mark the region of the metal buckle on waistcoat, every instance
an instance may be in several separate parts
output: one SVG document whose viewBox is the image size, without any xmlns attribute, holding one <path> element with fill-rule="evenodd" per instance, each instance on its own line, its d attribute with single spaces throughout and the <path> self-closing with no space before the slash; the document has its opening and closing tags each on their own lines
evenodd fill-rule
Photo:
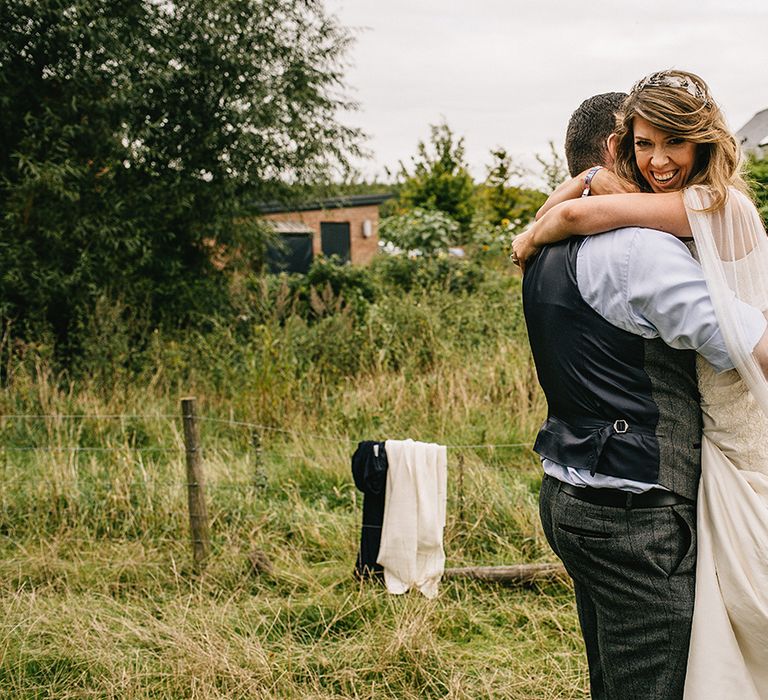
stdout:
<svg viewBox="0 0 768 700">
<path fill-rule="evenodd" d="M 619 434 L 623 434 L 629 431 L 629 425 L 627 421 L 623 419 L 617 419 L 613 425 L 614 431 Z"/>
</svg>

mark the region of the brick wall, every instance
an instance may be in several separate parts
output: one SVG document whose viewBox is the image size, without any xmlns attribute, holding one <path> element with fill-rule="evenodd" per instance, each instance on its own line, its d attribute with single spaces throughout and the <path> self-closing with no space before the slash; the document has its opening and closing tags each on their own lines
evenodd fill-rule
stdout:
<svg viewBox="0 0 768 700">
<path fill-rule="evenodd" d="M 321 244 L 320 223 L 325 222 L 350 222 L 350 257 L 353 264 L 365 265 L 371 262 L 378 249 L 379 208 L 377 204 L 364 206 L 331 209 L 273 213 L 263 215 L 264 219 L 276 221 L 300 221 L 313 230 L 313 252 L 315 256 L 320 255 L 322 251 Z M 371 221 L 371 236 L 366 239 L 363 235 L 363 223 L 366 219 Z"/>
</svg>

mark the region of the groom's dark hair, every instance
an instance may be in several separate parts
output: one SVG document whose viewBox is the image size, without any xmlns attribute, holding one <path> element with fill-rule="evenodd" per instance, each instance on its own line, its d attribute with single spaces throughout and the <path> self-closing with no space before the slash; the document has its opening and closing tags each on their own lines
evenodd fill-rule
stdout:
<svg viewBox="0 0 768 700">
<path fill-rule="evenodd" d="M 587 99 L 573 112 L 568 125 L 565 144 L 566 156 L 571 177 L 594 165 L 603 165 L 607 157 L 607 138 L 614 132 L 616 124 L 616 115 L 627 97 L 627 93 L 611 92 L 596 95 Z"/>
</svg>

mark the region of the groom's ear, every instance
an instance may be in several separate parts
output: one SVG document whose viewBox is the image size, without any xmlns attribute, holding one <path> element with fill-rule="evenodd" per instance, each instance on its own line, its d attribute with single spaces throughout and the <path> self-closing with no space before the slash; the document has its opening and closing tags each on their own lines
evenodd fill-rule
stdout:
<svg viewBox="0 0 768 700">
<path fill-rule="evenodd" d="M 607 156 L 605 166 L 612 169 L 615 159 L 618 145 L 617 142 L 617 136 L 615 133 L 611 133 L 606 142 L 607 150 Z"/>
</svg>

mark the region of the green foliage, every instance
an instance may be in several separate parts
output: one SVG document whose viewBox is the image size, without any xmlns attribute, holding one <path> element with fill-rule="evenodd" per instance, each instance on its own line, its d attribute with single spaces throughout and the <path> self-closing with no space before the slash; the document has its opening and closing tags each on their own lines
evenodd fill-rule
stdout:
<svg viewBox="0 0 768 700">
<path fill-rule="evenodd" d="M 286 274 L 248 277 L 245 283 L 246 288 L 240 295 L 237 302 L 242 311 L 242 317 L 250 322 L 254 317 L 260 321 L 276 320 L 282 322 L 294 315 L 311 322 L 343 312 L 352 312 L 358 320 L 363 320 L 368 306 L 375 300 L 377 290 L 370 269 L 366 267 L 339 264 L 336 258 L 316 257 L 307 274 Z"/>
<path fill-rule="evenodd" d="M 358 133 L 337 123 L 337 112 L 348 104 L 337 95 L 342 78 L 342 56 L 351 38 L 318 3 L 301 0 L 181 0 L 172 3 L 101 0 L 10 0 L 4 4 L 0 33 L 0 250 L 0 316 L 16 319 L 16 331 L 32 338 L 51 327 L 65 352 L 101 297 L 121 298 L 127 310 L 144 309 L 152 322 L 173 325 L 196 322 L 229 306 L 227 275 L 211 264 L 210 244 L 246 248 L 260 236 L 240 213 L 250 201 L 271 198 L 287 182 L 318 181 L 346 162 L 344 154 L 355 149 Z"/>
<path fill-rule="evenodd" d="M 473 202 L 474 184 L 465 161 L 464 141 L 462 137 L 457 139 L 448 125 L 444 123 L 439 125 L 430 125 L 430 145 L 422 141 L 418 144 L 416 156 L 412 158 L 412 172 L 401 162 L 399 175 L 402 180 L 399 192 L 399 202 L 402 209 L 436 209 L 446 214 L 459 223 L 463 233 L 468 230 L 473 216 L 474 206 Z M 457 237 L 452 243 L 460 243 L 463 239 Z"/>
<path fill-rule="evenodd" d="M 355 298 L 368 302 L 374 301 L 375 291 L 370 272 L 367 267 L 339 264 L 338 259 L 321 257 L 314 260 L 312 265 L 304 280 L 305 286 L 318 288 L 329 286 L 335 294 L 344 296 L 348 300 Z"/>
<path fill-rule="evenodd" d="M 79 353 L 70 366 L 75 375 L 92 377 L 98 386 L 108 393 L 114 391 L 114 386 L 142 369 L 142 354 L 151 335 L 151 327 L 141 308 L 128 308 L 119 297 L 110 297 L 103 295 L 95 299 L 92 310 L 84 319 L 77 331 L 79 346 Z"/>
<path fill-rule="evenodd" d="M 476 261 L 448 256 L 418 257 L 414 258 L 402 255 L 382 256 L 375 261 L 372 271 L 379 283 L 392 292 L 402 291 L 407 292 L 419 290 L 444 290 L 456 294 L 469 294 L 477 292 L 486 278 L 486 269 Z"/>
<path fill-rule="evenodd" d="M 338 198 L 357 195 L 378 194 L 392 194 L 395 186 L 394 184 L 373 179 L 369 181 L 353 174 L 343 181 L 327 181 L 310 183 L 302 187 L 292 187 L 290 193 L 291 197 L 290 201 L 294 200 L 302 202 L 319 201 L 326 199 Z"/>
<path fill-rule="evenodd" d="M 417 250 L 426 255 L 440 254 L 451 245 L 464 245 L 472 255 L 488 258 L 501 258 L 506 251 L 510 234 L 520 230 L 530 221 L 546 199 L 546 195 L 539 191 L 513 184 L 514 179 L 521 179 L 529 172 L 514 164 L 510 155 L 502 147 L 491 151 L 492 160 L 485 182 L 477 187 L 473 184 L 464 161 L 463 138 L 457 140 L 448 125 L 431 126 L 431 151 L 423 142 L 419 143 L 418 154 L 412 159 L 415 165 L 412 175 L 401 165 L 399 196 L 392 204 L 395 212 L 386 212 L 380 230 L 380 237 L 407 251 Z M 562 159 L 551 144 L 551 159 L 538 158 L 548 182 L 561 179 L 564 174 Z M 452 225 L 450 221 L 459 222 L 459 227 Z"/>
<path fill-rule="evenodd" d="M 546 155 L 537 154 L 536 159 L 542 168 L 542 173 L 548 193 L 552 191 L 560 184 L 569 177 L 566 161 L 556 148 L 553 141 L 549 141 L 549 151 Z"/>
<path fill-rule="evenodd" d="M 366 351 L 369 347 L 369 336 L 365 328 L 349 313 L 336 313 L 324 316 L 314 323 L 300 330 L 295 335 L 296 343 L 294 351 L 296 358 L 296 366 L 306 371 L 311 367 L 313 372 L 323 377 L 325 381 L 338 381 L 342 378 L 357 376 L 369 367 L 369 357 Z"/>
<path fill-rule="evenodd" d="M 458 580 L 443 581 L 438 598 L 389 595 L 378 583 L 358 583 L 351 575 L 360 536 L 362 498 L 352 482 L 348 461 L 358 439 L 412 438 L 449 444 L 530 443 L 546 410 L 530 363 L 519 295 L 520 278 L 463 259 L 383 257 L 366 269 L 322 263 L 311 275 L 316 294 L 361 295 L 367 307 L 362 318 L 345 304 L 319 315 L 290 296 L 299 276 L 237 277 L 236 316 L 217 318 L 207 327 L 181 333 L 159 329 L 142 349 L 127 342 L 135 321 L 118 299 L 103 299 L 88 326 L 90 358 L 99 377 L 56 375 L 42 350 L 1 335 L 0 434 L 3 486 L 0 490 L 0 697 L 160 699 L 194 698 L 352 698 L 420 700 L 424 698 L 587 698 L 588 677 L 571 590 L 557 582 L 526 590 Z M 525 447 L 450 449 L 445 542 L 449 566 L 554 562 L 538 521 L 535 495 L 541 476 L 537 457 Z M 178 396 L 197 395 L 212 549 L 204 576 L 195 576 L 191 566 L 184 459 Z M 250 552 L 272 566 L 256 571 Z M 124 355 L 134 349 L 133 363 L 126 367 Z"/>
<path fill-rule="evenodd" d="M 757 206 L 765 226 L 768 227 L 768 158 L 758 159 L 754 157 L 750 157 L 747 161 L 747 178 L 751 186 L 756 200 Z"/>
<path fill-rule="evenodd" d="M 380 238 L 385 242 L 389 242 L 406 252 L 417 251 L 424 256 L 432 256 L 447 250 L 459 238 L 459 224 L 448 215 L 438 210 L 415 208 L 401 214 L 388 217 L 382 221 L 379 231 Z"/>
<path fill-rule="evenodd" d="M 502 147 L 491 152 L 493 163 L 488 169 L 488 175 L 484 184 L 478 188 L 476 198 L 478 219 L 492 226 L 499 226 L 516 231 L 527 225 L 546 200 L 546 195 L 542 192 L 512 185 L 513 178 L 525 175 L 524 170 L 515 166 L 511 157 Z"/>
</svg>

